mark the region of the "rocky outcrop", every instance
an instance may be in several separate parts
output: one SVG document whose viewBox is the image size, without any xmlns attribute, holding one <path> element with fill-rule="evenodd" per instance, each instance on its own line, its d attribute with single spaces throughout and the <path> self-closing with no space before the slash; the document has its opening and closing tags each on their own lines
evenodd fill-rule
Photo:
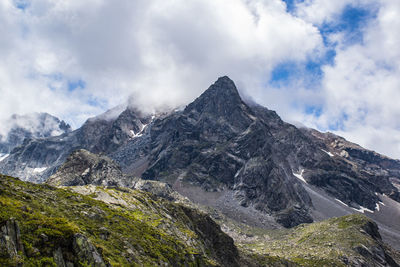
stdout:
<svg viewBox="0 0 400 267">
<path fill-rule="evenodd" d="M 373 262 L 375 266 L 387 266 L 400 267 L 387 251 L 388 248 L 386 246 L 382 241 L 379 231 L 378 225 L 372 221 L 367 221 L 361 225 L 360 230 L 361 232 L 366 234 L 374 240 L 375 240 L 375 244 L 369 246 L 361 245 L 354 247 L 354 250 L 364 258 L 362 259 L 355 259 L 353 265 L 357 265 L 357 264 L 361 266 L 368 265 Z"/>
<path fill-rule="evenodd" d="M 188 202 L 190 201 L 174 190 L 173 190 L 171 186 L 166 183 L 161 182 L 157 181 L 153 181 L 140 179 L 136 179 L 133 183 L 132 187 L 130 188 L 143 191 L 148 192 L 158 197 L 171 201 L 183 203 Z"/>
<path fill-rule="evenodd" d="M 263 263 L 267 266 L 273 266 L 279 260 L 270 256 L 278 256 L 287 260 L 290 264 L 278 266 L 383 266 L 387 266 L 398 267 L 399 254 L 387 246 L 380 238 L 377 224 L 363 215 L 354 214 L 349 216 L 337 217 L 310 224 L 303 224 L 293 228 L 282 231 L 273 232 L 269 231 L 262 232 L 255 234 L 243 241 L 235 240 L 245 251 L 258 255 L 260 259 L 264 259 Z"/>
<path fill-rule="evenodd" d="M 172 201 L 183 203 L 188 202 L 188 200 L 171 188 L 171 186 L 165 183 L 158 181 L 145 180 L 122 173 L 122 172 L 118 164 L 108 157 L 104 155 L 98 155 L 83 149 L 79 149 L 71 154 L 55 174 L 52 175 L 46 182 L 47 184 L 58 187 L 91 185 L 111 187 L 130 188 L 151 193 L 152 195 Z"/>
<path fill-rule="evenodd" d="M 210 248 L 210 252 L 214 257 L 218 259 L 222 266 L 239 266 L 239 254 L 237 248 L 235 247 L 233 239 L 221 231 L 220 226 L 213 221 L 209 216 L 191 208 L 182 207 L 184 214 L 189 218 L 190 222 L 190 227 L 196 234 L 200 236 L 204 243 L 204 246 Z"/>
<path fill-rule="evenodd" d="M 54 175 L 53 175 L 45 182 L 54 186 L 75 186 L 92 184 L 93 185 L 113 186 L 126 187 L 131 187 L 132 185 L 133 178 L 123 174 L 118 165 L 107 156 L 97 155 L 83 149 L 80 149 L 72 153 Z"/>
<path fill-rule="evenodd" d="M 96 249 L 88 240 L 84 235 L 80 234 L 75 234 L 73 242 L 73 250 L 76 255 L 80 260 L 81 262 L 94 267 L 105 267 L 107 266 L 101 256 Z"/>
<path fill-rule="evenodd" d="M 4 257 L 15 258 L 24 257 L 25 253 L 21 238 L 20 230 L 18 221 L 14 219 L 8 219 L 0 228 L 0 257 Z"/>
</svg>

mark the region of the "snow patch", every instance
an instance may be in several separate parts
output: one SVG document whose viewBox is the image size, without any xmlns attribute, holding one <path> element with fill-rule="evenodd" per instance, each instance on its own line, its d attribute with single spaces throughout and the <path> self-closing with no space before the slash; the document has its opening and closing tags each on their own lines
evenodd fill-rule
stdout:
<svg viewBox="0 0 400 267">
<path fill-rule="evenodd" d="M 60 129 L 56 129 L 51 132 L 51 136 L 59 136 L 63 134 L 64 132 Z"/>
<path fill-rule="evenodd" d="M 378 203 L 376 203 L 376 208 L 374 208 L 378 211 L 380 211 L 380 207 Z"/>
<path fill-rule="evenodd" d="M 88 174 L 90 170 L 90 168 L 88 168 L 80 175 L 84 176 Z"/>
<path fill-rule="evenodd" d="M 332 157 L 334 156 L 335 155 L 330 152 L 323 149 L 320 149 L 331 157 Z"/>
<path fill-rule="evenodd" d="M 230 153 L 227 153 L 225 154 L 234 160 L 238 162 L 242 163 L 246 162 L 244 160 Z"/>
<path fill-rule="evenodd" d="M 142 136 L 142 135 L 139 131 L 137 134 L 132 130 L 130 130 L 130 134 L 132 139 Z"/>
<path fill-rule="evenodd" d="M 304 179 L 303 174 L 304 170 L 303 169 L 299 172 L 301 173 L 294 173 L 293 171 L 293 175 L 302 181 L 306 183 L 308 182 Z"/>
<path fill-rule="evenodd" d="M 352 208 L 352 209 L 362 213 L 366 213 L 364 212 L 367 211 L 371 213 L 373 213 L 375 212 L 371 210 L 362 206 L 360 206 L 360 209 Z"/>
<path fill-rule="evenodd" d="M 234 177 L 237 178 L 243 168 L 243 167 L 239 169 L 236 173 Z"/>
<path fill-rule="evenodd" d="M 34 173 L 40 173 L 44 172 L 47 168 L 48 167 L 43 167 L 39 168 L 35 168 L 31 171 Z"/>
<path fill-rule="evenodd" d="M 346 207 L 350 207 L 348 205 L 340 200 L 335 198 L 335 200 L 342 204 L 343 205 L 348 206 Z"/>
<path fill-rule="evenodd" d="M 147 124 L 142 124 L 140 128 L 140 131 L 137 133 L 136 133 L 132 130 L 130 130 L 131 138 L 132 139 L 139 137 L 141 137 L 143 134 L 144 129 L 149 125 Z"/>
<path fill-rule="evenodd" d="M 10 155 L 8 154 L 4 154 L 0 153 L 0 163 L 2 161 Z"/>
<path fill-rule="evenodd" d="M 247 114 L 250 119 L 254 121 L 256 121 L 256 117 L 250 114 Z"/>
<path fill-rule="evenodd" d="M 395 182 L 391 182 L 393 186 L 399 190 L 400 192 L 400 184 Z"/>
</svg>

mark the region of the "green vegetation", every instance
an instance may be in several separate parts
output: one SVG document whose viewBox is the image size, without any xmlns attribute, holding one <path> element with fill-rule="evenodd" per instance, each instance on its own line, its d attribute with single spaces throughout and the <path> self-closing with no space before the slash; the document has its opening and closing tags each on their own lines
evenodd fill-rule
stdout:
<svg viewBox="0 0 400 267">
<path fill-rule="evenodd" d="M 16 257 L 11 259 L 0 254 L 0 266 L 12 266 L 22 262 L 26 266 L 55 266 L 53 254 L 57 249 L 62 248 L 64 259 L 82 267 L 86 263 L 81 261 L 72 251 L 74 235 L 80 233 L 87 237 L 101 255 L 104 260 L 114 266 L 154 266 L 162 263 L 180 265 L 194 265 L 200 262 L 207 265 L 214 265 L 215 261 L 201 252 L 203 244 L 196 239 L 196 235 L 188 225 L 189 220 L 181 211 L 179 206 L 166 201 L 160 200 L 144 192 L 131 190 L 105 189 L 97 187 L 83 187 L 79 190 L 87 190 L 87 196 L 64 189 L 58 189 L 45 185 L 40 185 L 22 182 L 17 179 L 0 175 L 0 226 L 5 225 L 6 221 L 14 219 L 19 223 L 22 242 L 24 246 L 25 256 L 21 253 Z M 106 202 L 93 199 L 93 197 L 104 198 Z"/>
<path fill-rule="evenodd" d="M 303 224 L 291 229 L 284 229 L 264 231 L 259 229 L 255 230 L 259 236 L 256 241 L 250 242 L 243 241 L 238 244 L 243 251 L 248 254 L 258 255 L 258 259 L 262 259 L 264 255 L 264 262 L 273 262 L 274 259 L 278 260 L 285 259 L 301 266 L 346 266 L 345 261 L 351 262 L 359 260 L 363 257 L 357 252 L 356 248 L 359 247 L 372 248 L 370 247 L 383 245 L 364 230 L 365 226 L 373 225 L 372 221 L 363 215 L 354 214 L 342 217 L 334 218 L 321 222 L 309 224 Z M 363 262 L 369 259 L 362 258 Z"/>
</svg>

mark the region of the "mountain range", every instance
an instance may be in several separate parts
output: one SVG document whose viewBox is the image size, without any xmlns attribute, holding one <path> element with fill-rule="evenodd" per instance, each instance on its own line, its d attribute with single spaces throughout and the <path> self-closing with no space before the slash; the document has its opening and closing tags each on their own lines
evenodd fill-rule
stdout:
<svg viewBox="0 0 400 267">
<path fill-rule="evenodd" d="M 52 186 L 84 187 L 92 185 L 143 190 L 172 201 L 184 198 L 196 209 L 207 207 L 215 212 L 214 219 L 224 224 L 228 221 L 241 226 L 267 230 L 271 229 L 294 228 L 301 232 L 305 223 L 324 221 L 320 227 L 326 227 L 326 219 L 361 212 L 376 222 L 380 232 L 379 237 L 395 249 L 400 249 L 400 162 L 364 148 L 332 133 L 322 133 L 313 129 L 296 127 L 283 121 L 275 112 L 257 104 L 242 99 L 233 81 L 226 76 L 220 78 L 201 95 L 183 109 L 154 114 L 146 114 L 131 106 L 124 108 L 118 107 L 94 118 L 89 119 L 78 129 L 71 131 L 69 126 L 59 120 L 60 135 L 48 134 L 27 134 L 23 141 L 14 142 L 0 162 L 0 173 L 17 177 L 25 181 L 39 183 L 46 182 Z M 385 264 L 395 266 L 392 261 L 388 260 Z M 238 256 L 236 263 L 240 265 L 240 260 Z M 331 219 L 328 223 L 337 223 Z"/>
</svg>

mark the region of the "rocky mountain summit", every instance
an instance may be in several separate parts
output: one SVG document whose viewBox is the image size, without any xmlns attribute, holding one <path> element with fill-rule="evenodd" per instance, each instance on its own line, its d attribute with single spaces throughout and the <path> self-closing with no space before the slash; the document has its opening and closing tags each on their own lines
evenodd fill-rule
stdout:
<svg viewBox="0 0 400 267">
<path fill-rule="evenodd" d="M 64 173 L 63 177 L 69 177 L 64 185 L 83 184 L 115 185 L 120 186 L 140 178 L 149 181 L 162 181 L 184 196 L 197 203 L 216 208 L 227 216 L 251 225 L 265 228 L 278 227 L 277 223 L 289 228 L 302 223 L 355 213 L 364 213 L 378 222 L 387 233 L 382 237 L 394 240 L 400 236 L 400 227 L 390 221 L 400 219 L 398 196 L 399 192 L 400 167 L 399 162 L 362 148 L 339 137 L 309 129 L 300 129 L 283 121 L 275 112 L 256 104 L 243 101 L 233 81 L 226 77 L 221 77 L 200 96 L 182 110 L 176 110 L 163 114 L 147 115 L 132 107 L 111 110 L 97 117 L 90 119 L 79 129 L 59 136 L 28 141 L 13 150 L 9 157 L 0 162 L 0 172 L 20 177 L 25 180 L 40 182 L 55 174 L 49 181 L 57 184 L 57 169 Z M 93 153 L 103 153 L 102 159 L 94 159 L 81 153 L 82 162 L 91 162 L 93 169 L 79 167 L 79 160 L 72 164 L 61 167 L 70 154 L 79 149 L 85 149 Z M 120 168 L 114 165 L 103 156 L 111 158 Z M 109 180 L 101 179 L 104 174 L 109 175 Z"/>
</svg>

